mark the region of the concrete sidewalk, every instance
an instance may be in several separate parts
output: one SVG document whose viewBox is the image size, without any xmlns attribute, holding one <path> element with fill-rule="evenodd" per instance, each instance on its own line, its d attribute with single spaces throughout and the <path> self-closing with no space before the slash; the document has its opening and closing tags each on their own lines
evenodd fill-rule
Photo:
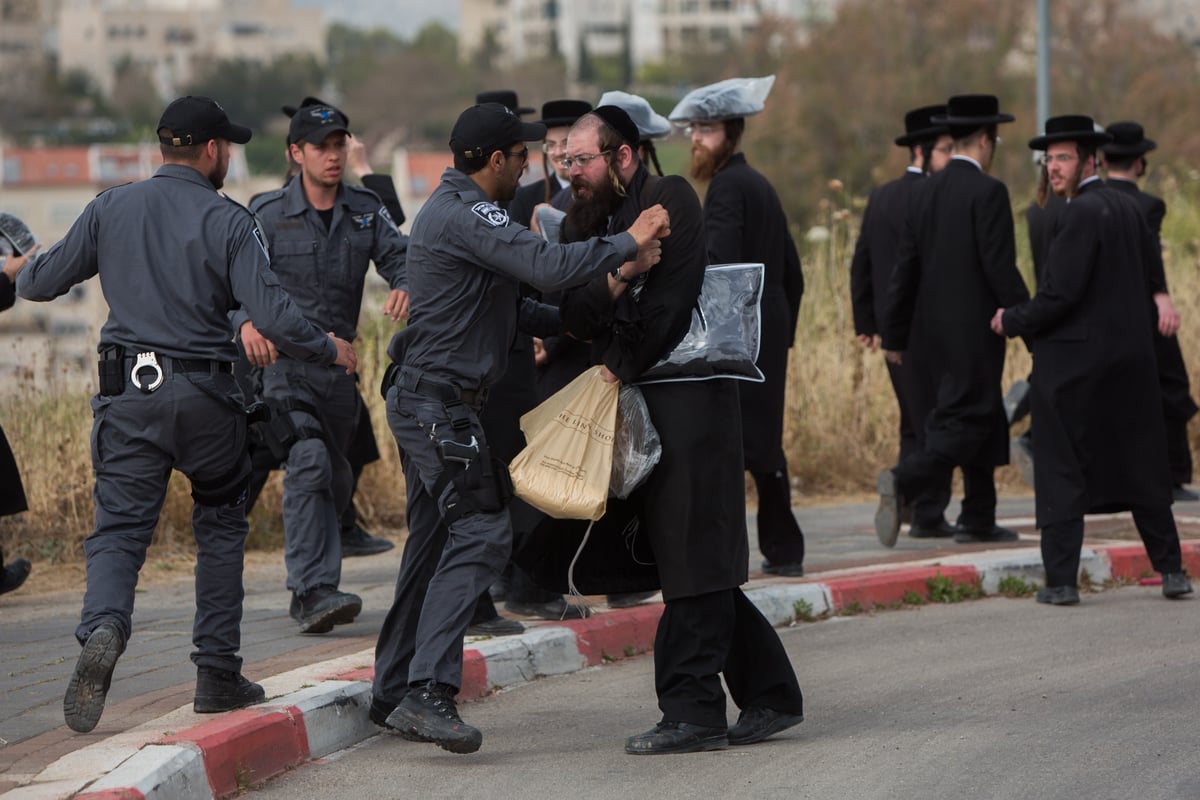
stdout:
<svg viewBox="0 0 1200 800">
<path fill-rule="evenodd" d="M 19 591 L 0 602 L 0 692 L 0 789 L 12 798 L 223 797 L 305 761 L 342 749 L 380 732 L 367 719 L 375 634 L 390 601 L 400 556 L 398 549 L 388 554 L 345 561 L 343 586 L 364 596 L 364 612 L 357 622 L 325 636 L 299 636 L 288 614 L 281 564 L 248 569 L 243 644 L 246 674 L 266 687 L 268 704 L 223 715 L 197 715 L 190 711 L 195 672 L 189 661 L 193 582 L 188 574 L 139 591 L 133 637 L 117 668 L 104 717 L 93 733 L 76 735 L 62 724 L 61 697 L 79 651 L 72 634 L 79 613 L 80 591 L 38 596 Z M 901 539 L 893 551 L 879 546 L 870 523 L 874 506 L 858 505 L 796 510 L 808 543 L 806 579 L 772 579 L 761 576 L 757 548 L 753 546 L 748 594 L 776 626 L 810 616 L 865 611 L 929 597 L 931 577 L 955 584 L 977 584 L 991 594 L 1008 575 L 1040 583 L 1041 567 L 1030 497 L 1001 502 L 1000 522 L 1021 532 L 1023 541 L 1006 546 L 956 545 L 952 541 Z M 609 611 L 600 605 L 591 620 L 529 623 L 524 635 L 466 642 L 463 699 L 474 699 L 546 675 L 562 674 L 650 650 L 661 604 Z M 1084 566 L 1093 581 L 1140 579 L 1150 569 L 1127 516 L 1089 518 Z M 1199 504 L 1181 504 L 1175 510 L 1185 544 L 1185 568 L 1200 575 Z"/>
</svg>

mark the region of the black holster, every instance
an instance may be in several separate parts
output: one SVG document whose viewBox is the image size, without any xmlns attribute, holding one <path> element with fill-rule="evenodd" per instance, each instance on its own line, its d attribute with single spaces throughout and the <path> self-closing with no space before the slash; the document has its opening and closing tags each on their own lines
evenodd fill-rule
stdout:
<svg viewBox="0 0 1200 800">
<path fill-rule="evenodd" d="M 125 348 L 119 345 L 111 345 L 100 350 L 100 357 L 98 362 L 99 394 L 103 396 L 115 396 L 123 393 L 126 385 L 125 360 Z"/>
<path fill-rule="evenodd" d="M 309 438 L 323 438 L 323 431 L 302 426 L 297 426 L 292 420 L 289 413 L 290 406 L 306 406 L 295 410 L 309 411 L 307 404 L 295 403 L 288 404 L 269 399 L 255 402 L 246 409 L 248 428 L 248 441 L 252 452 L 259 449 L 267 450 L 275 462 L 280 463 L 286 461 L 292 447 L 299 441 Z"/>
</svg>

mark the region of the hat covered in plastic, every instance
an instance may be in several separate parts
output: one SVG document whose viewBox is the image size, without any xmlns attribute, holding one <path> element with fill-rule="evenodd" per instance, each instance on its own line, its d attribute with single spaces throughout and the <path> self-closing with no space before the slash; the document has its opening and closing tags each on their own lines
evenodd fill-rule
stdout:
<svg viewBox="0 0 1200 800">
<path fill-rule="evenodd" d="M 548 128 L 569 126 L 574 124 L 578 119 L 592 110 L 591 104 L 585 101 L 569 99 L 562 99 L 545 102 L 542 107 L 542 118 L 540 122 Z"/>
<path fill-rule="evenodd" d="M 936 115 L 931 118 L 931 122 L 958 128 L 971 127 L 980 127 L 1001 123 L 1009 123 L 1015 121 L 1015 117 L 1011 114 L 999 112 L 998 98 L 994 95 L 976 94 L 952 96 L 947 102 L 947 109 L 945 115 Z"/>
<path fill-rule="evenodd" d="M 157 133 L 161 144 L 179 147 L 203 143 L 213 139 L 225 139 L 242 145 L 251 139 L 251 129 L 231 123 L 224 109 L 213 99 L 201 96 L 186 96 L 172 101 L 164 111 L 157 126 Z"/>
<path fill-rule="evenodd" d="M 1110 124 L 1105 131 L 1112 136 L 1112 141 L 1101 148 L 1104 155 L 1112 157 L 1118 157 L 1140 156 L 1157 148 L 1156 142 L 1145 137 L 1143 126 L 1137 122 L 1129 121 L 1123 121 Z"/>
<path fill-rule="evenodd" d="M 668 136 L 671 131 L 671 126 L 668 120 L 654 111 L 647 100 L 640 96 L 620 91 L 610 91 L 604 93 L 600 98 L 598 106 L 610 105 L 618 107 L 624 110 L 636 126 L 642 139 L 662 138 Z"/>
<path fill-rule="evenodd" d="M 542 123 L 523 123 L 513 110 L 499 103 L 484 103 L 470 107 L 461 113 L 452 130 L 449 145 L 454 154 L 470 159 L 480 159 L 515 142 L 538 141 L 546 137 L 546 127 Z"/>
<path fill-rule="evenodd" d="M 348 119 L 341 111 L 330 105 L 321 104 L 319 105 L 302 105 L 292 117 L 288 135 L 288 144 L 295 144 L 303 141 L 313 144 L 319 144 L 332 133 L 339 132 L 349 133 Z"/>
<path fill-rule="evenodd" d="M 696 89 L 686 95 L 668 116 L 671 121 L 678 122 L 720 120 L 750 116 L 761 112 L 775 79 L 774 74 L 759 78 L 733 78 Z"/>
<path fill-rule="evenodd" d="M 1050 143 L 1070 141 L 1087 146 L 1096 146 L 1105 144 L 1112 140 L 1112 136 L 1102 130 L 1098 130 L 1092 118 L 1084 115 L 1065 115 L 1046 119 L 1044 134 L 1031 139 L 1028 144 L 1031 150 L 1044 151 Z"/>
<path fill-rule="evenodd" d="M 909 147 L 922 141 L 940 136 L 949 132 L 949 127 L 945 124 L 936 124 L 931 120 L 935 116 L 945 115 L 947 109 L 946 105 L 930 105 L 911 110 L 905 114 L 905 134 L 894 139 L 896 146 Z"/>
<path fill-rule="evenodd" d="M 479 92 L 476 96 L 476 103 L 481 105 L 491 103 L 498 103 L 508 108 L 518 115 L 532 114 L 536 109 L 520 105 L 516 91 L 504 89 Z"/>
</svg>

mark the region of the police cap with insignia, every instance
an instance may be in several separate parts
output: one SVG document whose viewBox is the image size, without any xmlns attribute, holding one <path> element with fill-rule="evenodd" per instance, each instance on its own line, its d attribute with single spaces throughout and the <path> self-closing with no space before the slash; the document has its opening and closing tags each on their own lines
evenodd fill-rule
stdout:
<svg viewBox="0 0 1200 800">
<path fill-rule="evenodd" d="M 461 113 L 452 130 L 449 145 L 454 153 L 468 159 L 481 159 L 515 142 L 539 141 L 546 136 L 546 126 L 540 123 L 525 123 L 507 106 L 497 103 L 485 103 L 470 107 Z"/>
<path fill-rule="evenodd" d="M 311 106 L 329 106 L 330 104 L 314 96 L 305 96 L 298 106 L 294 106 L 286 104 L 281 106 L 281 112 L 289 118 L 294 117 L 298 110 L 304 108 Z M 349 118 L 343 112 L 343 117 L 347 125 L 349 125 Z"/>
<path fill-rule="evenodd" d="M 224 109 L 213 99 L 201 96 L 185 96 L 170 103 L 164 111 L 157 126 L 157 133 L 161 144 L 178 147 L 201 144 L 214 139 L 224 139 L 243 145 L 251 139 L 250 128 L 231 123 Z"/>
<path fill-rule="evenodd" d="M 304 141 L 313 144 L 321 144 L 329 134 L 340 132 L 349 133 L 348 118 L 339 110 L 328 104 L 302 105 L 291 118 L 288 136 L 288 144 L 296 144 Z"/>
</svg>

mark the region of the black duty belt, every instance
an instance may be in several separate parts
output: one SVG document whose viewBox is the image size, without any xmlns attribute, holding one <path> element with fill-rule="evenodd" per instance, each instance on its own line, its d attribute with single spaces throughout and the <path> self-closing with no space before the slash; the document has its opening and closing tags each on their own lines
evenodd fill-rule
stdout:
<svg viewBox="0 0 1200 800">
<path fill-rule="evenodd" d="M 174 371 L 179 371 L 191 373 L 210 373 L 215 372 L 232 373 L 232 362 L 205 360 L 196 360 L 173 358 L 171 360 Z"/>
<path fill-rule="evenodd" d="M 400 388 L 438 400 L 445 404 L 459 402 L 479 409 L 487 401 L 488 389 L 460 389 L 452 384 L 429 378 L 420 371 L 411 367 L 403 367 L 395 370 L 394 385 Z"/>
</svg>

